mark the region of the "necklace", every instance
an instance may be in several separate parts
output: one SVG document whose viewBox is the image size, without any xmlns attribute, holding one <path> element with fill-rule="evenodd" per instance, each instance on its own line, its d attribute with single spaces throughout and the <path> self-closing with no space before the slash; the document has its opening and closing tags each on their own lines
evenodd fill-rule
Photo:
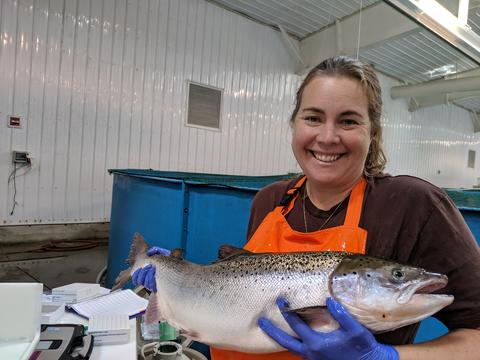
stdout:
<svg viewBox="0 0 480 360">
<path fill-rule="evenodd" d="M 307 191 L 305 187 L 305 191 L 304 191 L 302 204 L 304 221 L 305 231 L 307 234 L 308 230 L 306 216 L 306 210 L 305 201 L 308 195 L 307 196 Z M 338 210 L 344 201 L 346 199 L 344 198 L 335 208 L 334 210 L 320 227 L 320 228 L 315 231 L 319 231 L 323 229 L 333 216 Z"/>
</svg>

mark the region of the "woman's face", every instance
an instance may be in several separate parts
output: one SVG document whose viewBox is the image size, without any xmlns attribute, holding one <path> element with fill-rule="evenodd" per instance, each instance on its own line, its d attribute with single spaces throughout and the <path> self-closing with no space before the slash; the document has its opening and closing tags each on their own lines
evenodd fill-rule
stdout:
<svg viewBox="0 0 480 360">
<path fill-rule="evenodd" d="M 293 126 L 292 148 L 295 156 L 304 173 L 312 184 L 324 188 L 347 188 L 353 186 L 358 179 L 362 175 L 371 140 L 371 125 L 368 113 L 368 102 L 366 94 L 359 81 L 354 78 L 324 75 L 315 78 L 305 87 L 298 112 L 295 118 Z"/>
</svg>

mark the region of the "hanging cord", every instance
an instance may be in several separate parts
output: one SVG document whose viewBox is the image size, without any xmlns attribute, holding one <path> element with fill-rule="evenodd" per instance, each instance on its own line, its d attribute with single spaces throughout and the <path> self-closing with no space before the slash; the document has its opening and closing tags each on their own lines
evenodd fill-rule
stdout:
<svg viewBox="0 0 480 360">
<path fill-rule="evenodd" d="M 360 4 L 359 19 L 358 32 L 357 41 L 357 45 L 356 58 L 358 61 L 359 57 L 359 53 L 360 39 L 362 17 L 363 1 L 364 0 L 360 0 Z"/>
<path fill-rule="evenodd" d="M 17 202 L 16 201 L 16 181 L 17 163 L 14 163 L 14 169 L 10 175 L 8 179 L 8 184 L 9 184 L 13 175 L 14 194 L 13 197 L 13 205 L 10 215 L 13 215 Z"/>
<path fill-rule="evenodd" d="M 17 189 L 16 184 L 17 171 L 24 167 L 31 165 L 28 163 L 22 164 L 21 166 L 17 167 L 17 163 L 14 163 L 14 169 L 9 176 L 7 184 L 11 184 L 9 183 L 13 180 L 14 191 L 13 200 L 13 204 L 12 209 L 10 213 L 10 216 L 14 214 L 14 212 L 16 205 L 18 205 L 16 198 Z"/>
</svg>

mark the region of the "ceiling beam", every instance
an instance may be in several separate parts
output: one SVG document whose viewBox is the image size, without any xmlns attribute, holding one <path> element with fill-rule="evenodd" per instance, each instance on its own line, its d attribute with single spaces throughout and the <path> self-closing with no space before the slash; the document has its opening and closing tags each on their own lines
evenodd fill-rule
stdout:
<svg viewBox="0 0 480 360">
<path fill-rule="evenodd" d="M 439 79 L 417 84 L 391 87 L 391 95 L 392 99 L 414 97 L 425 97 L 435 95 L 472 91 L 478 91 L 480 87 L 480 76 L 472 76 L 468 77 L 464 77 L 453 79 Z"/>
<path fill-rule="evenodd" d="M 402 14 L 395 9 L 383 2 L 378 2 L 342 20 L 338 20 L 331 26 L 304 39 L 300 43 L 300 49 L 302 57 L 306 64 L 307 68 L 312 68 L 325 59 L 335 55 L 342 54 L 355 55 L 357 52 L 357 45 L 360 48 L 370 47 L 400 36 L 408 32 L 418 29 L 419 25 Z"/>
<path fill-rule="evenodd" d="M 408 108 L 411 112 L 415 111 L 419 109 L 442 104 L 448 105 L 456 103 L 455 101 L 474 98 L 480 97 L 480 90 L 476 91 L 466 91 L 462 92 L 446 93 L 424 96 L 419 96 L 411 97 L 408 104 Z"/>
<path fill-rule="evenodd" d="M 296 64 L 296 71 L 297 73 L 301 72 L 305 69 L 306 65 L 303 59 L 298 45 L 298 41 L 291 38 L 282 25 L 278 24 L 277 25 L 282 35 L 283 42 L 288 52 L 295 62 Z"/>
</svg>

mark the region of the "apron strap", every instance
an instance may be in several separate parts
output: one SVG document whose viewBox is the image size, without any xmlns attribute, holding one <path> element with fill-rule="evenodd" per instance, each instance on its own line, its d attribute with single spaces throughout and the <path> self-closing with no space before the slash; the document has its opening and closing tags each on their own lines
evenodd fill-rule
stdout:
<svg viewBox="0 0 480 360">
<path fill-rule="evenodd" d="M 287 190 L 287 191 L 280 202 L 281 211 L 283 215 L 285 215 L 289 213 L 293 207 L 296 199 L 297 199 L 299 194 L 299 190 L 302 186 L 306 180 L 306 176 L 302 176 L 297 182 L 294 186 Z"/>
<path fill-rule="evenodd" d="M 351 192 L 344 223 L 345 226 L 354 227 L 358 227 L 359 225 L 362 210 L 364 194 L 367 183 L 363 175 L 354 187 Z"/>
</svg>

